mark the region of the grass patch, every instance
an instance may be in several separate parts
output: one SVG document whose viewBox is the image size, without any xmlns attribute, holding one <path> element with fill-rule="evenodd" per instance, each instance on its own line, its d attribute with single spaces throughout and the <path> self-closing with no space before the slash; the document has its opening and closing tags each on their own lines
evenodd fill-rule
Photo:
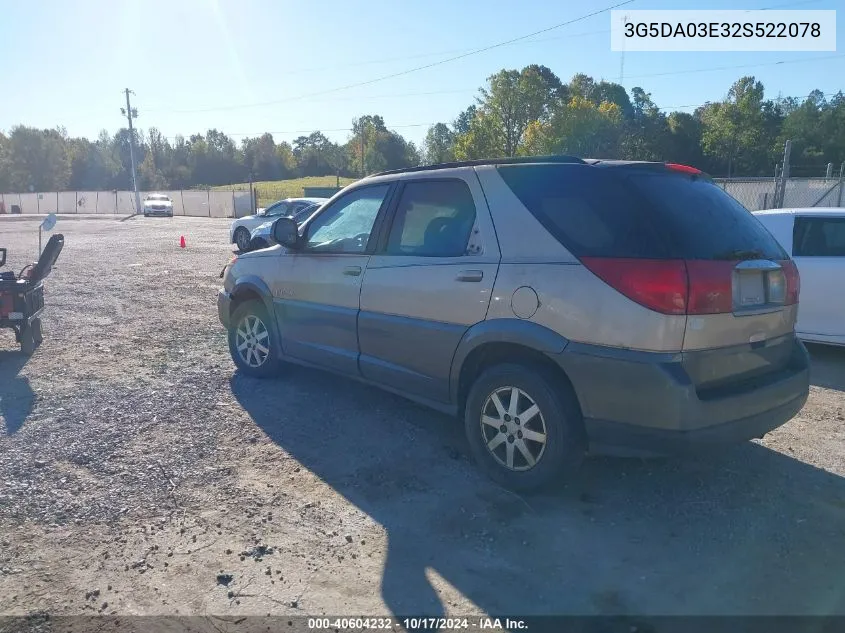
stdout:
<svg viewBox="0 0 845 633">
<path fill-rule="evenodd" d="M 259 206 L 266 206 L 280 199 L 296 197 L 303 197 L 304 187 L 337 187 L 338 180 L 334 175 L 327 176 L 315 176 L 277 181 L 261 181 L 252 183 L 257 192 Z M 249 183 L 238 183 L 240 184 L 213 187 L 212 190 L 249 190 Z M 340 177 L 338 186 L 343 187 L 355 181 L 353 178 Z"/>
</svg>

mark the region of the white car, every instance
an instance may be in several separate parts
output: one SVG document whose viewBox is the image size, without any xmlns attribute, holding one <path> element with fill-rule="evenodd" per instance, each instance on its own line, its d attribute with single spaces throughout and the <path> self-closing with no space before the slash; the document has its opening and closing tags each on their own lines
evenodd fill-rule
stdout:
<svg viewBox="0 0 845 633">
<path fill-rule="evenodd" d="M 232 222 L 230 229 L 230 243 L 234 243 L 240 252 L 246 252 L 250 250 L 251 232 L 256 228 L 270 219 L 285 216 L 293 216 L 304 208 L 316 204 L 321 204 L 329 199 L 326 198 L 289 198 L 276 202 L 265 209 L 259 209 L 256 214 L 239 218 Z"/>
<path fill-rule="evenodd" d="M 800 338 L 809 342 L 838 345 L 845 345 L 845 292 L 841 291 L 842 280 L 845 276 L 845 208 L 797 208 L 754 211 L 755 215 L 793 258 L 798 268 L 800 276 L 800 303 L 796 331 Z"/>
<path fill-rule="evenodd" d="M 143 202 L 143 213 L 144 217 L 148 217 L 154 215 L 173 217 L 173 206 L 172 199 L 165 194 L 156 194 L 150 194 L 146 196 Z"/>
<path fill-rule="evenodd" d="M 275 218 L 260 225 L 251 232 L 250 251 L 269 247 L 276 244 L 272 234 L 273 228 L 276 218 Z M 322 205 L 319 203 L 314 203 L 301 209 L 290 217 L 300 225 L 312 215 Z"/>
</svg>

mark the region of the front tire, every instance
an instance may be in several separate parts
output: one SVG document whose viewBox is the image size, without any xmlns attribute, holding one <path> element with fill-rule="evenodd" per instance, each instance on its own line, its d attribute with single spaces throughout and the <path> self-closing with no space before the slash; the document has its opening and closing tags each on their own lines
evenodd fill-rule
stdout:
<svg viewBox="0 0 845 633">
<path fill-rule="evenodd" d="M 228 336 L 229 350 L 235 364 L 239 370 L 249 375 L 263 378 L 275 374 L 278 367 L 278 343 L 274 334 L 274 328 L 263 302 L 256 300 L 249 300 L 236 308 L 232 317 Z"/>
<path fill-rule="evenodd" d="M 250 249 L 250 233 L 246 228 L 242 227 L 238 227 L 234 234 L 234 240 L 236 244 L 239 251 L 244 252 L 248 252 Z"/>
<path fill-rule="evenodd" d="M 465 430 L 472 454 L 481 469 L 496 482 L 511 490 L 527 490 L 539 488 L 562 476 L 565 471 L 574 471 L 582 463 L 586 450 L 582 418 L 576 397 L 569 386 L 541 367 L 512 364 L 501 364 L 486 370 L 475 381 L 468 396 L 464 416 Z"/>
</svg>

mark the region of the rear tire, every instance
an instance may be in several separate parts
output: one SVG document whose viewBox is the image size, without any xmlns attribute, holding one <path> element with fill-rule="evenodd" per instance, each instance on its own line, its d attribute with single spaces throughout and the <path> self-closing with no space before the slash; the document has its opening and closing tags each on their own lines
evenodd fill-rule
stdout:
<svg viewBox="0 0 845 633">
<path fill-rule="evenodd" d="M 474 382 L 467 399 L 464 418 L 466 435 L 475 461 L 489 477 L 504 487 L 514 490 L 537 489 L 577 469 L 583 460 L 586 450 L 586 444 L 582 418 L 576 397 L 568 385 L 542 367 L 513 364 L 500 364 L 487 369 Z"/>
<path fill-rule="evenodd" d="M 35 343 L 36 349 L 43 341 L 42 324 L 40 318 L 36 318 L 31 321 L 30 328 L 32 329 L 33 337 Z"/>
<path fill-rule="evenodd" d="M 27 356 L 32 355 L 37 347 L 35 340 L 34 331 L 31 326 L 22 327 L 19 338 L 21 348 L 21 352 Z"/>
<path fill-rule="evenodd" d="M 246 374 L 262 378 L 274 375 L 278 368 L 278 359 L 279 351 L 278 342 L 274 333 L 275 327 L 263 303 L 258 300 L 251 300 L 243 303 L 236 308 L 232 317 L 228 337 L 229 349 L 233 360 L 238 369 Z"/>
<path fill-rule="evenodd" d="M 250 249 L 250 236 L 249 232 L 246 228 L 242 227 L 238 227 L 234 234 L 234 240 L 236 244 L 239 251 L 244 252 L 248 252 Z"/>
</svg>

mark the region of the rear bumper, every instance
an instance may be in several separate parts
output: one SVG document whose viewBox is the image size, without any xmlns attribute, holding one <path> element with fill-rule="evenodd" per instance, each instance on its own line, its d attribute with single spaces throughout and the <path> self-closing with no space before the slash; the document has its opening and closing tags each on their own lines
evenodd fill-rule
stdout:
<svg viewBox="0 0 845 633">
<path fill-rule="evenodd" d="M 750 439 L 759 438 L 788 421 L 798 413 L 806 402 L 807 396 L 805 393 L 782 405 L 751 416 L 737 419 L 689 431 L 660 429 L 589 418 L 585 418 L 585 427 L 589 438 L 591 453 L 615 453 L 623 449 L 635 451 L 639 454 L 674 454 L 694 452 L 721 445 L 744 442 Z"/>
<path fill-rule="evenodd" d="M 721 387 L 717 390 L 698 391 L 684 368 L 682 354 L 664 354 L 611 349 L 571 343 L 556 359 L 572 381 L 581 406 L 591 450 L 595 452 L 616 452 L 621 449 L 660 454 L 682 452 L 715 445 L 740 442 L 759 437 L 789 421 L 803 406 L 809 394 L 809 357 L 802 343 L 792 336 L 792 352 L 788 364 L 781 370 Z M 726 354 L 743 353 L 741 348 L 728 348 Z"/>
<path fill-rule="evenodd" d="M 217 301 L 218 317 L 222 325 L 228 330 L 230 323 L 231 295 L 221 288 L 218 293 Z"/>
</svg>

